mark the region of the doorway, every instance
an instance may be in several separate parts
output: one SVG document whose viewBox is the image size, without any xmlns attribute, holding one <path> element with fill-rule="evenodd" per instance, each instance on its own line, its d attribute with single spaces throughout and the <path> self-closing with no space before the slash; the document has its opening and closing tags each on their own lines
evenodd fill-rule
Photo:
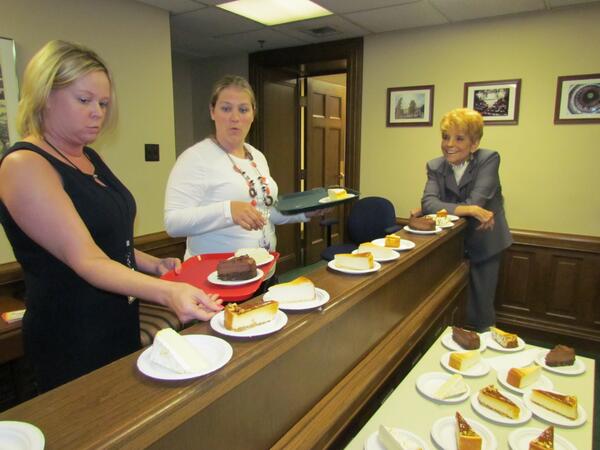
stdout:
<svg viewBox="0 0 600 450">
<path fill-rule="evenodd" d="M 360 186 L 360 128 L 362 85 L 362 38 L 255 53 L 250 55 L 250 82 L 255 90 L 259 107 L 259 111 L 250 135 L 250 142 L 264 152 L 269 162 L 271 173 L 278 183 L 280 193 L 296 192 L 306 188 L 331 185 L 343 185 L 358 190 Z M 320 252 L 325 246 L 325 230 L 315 219 L 303 229 L 299 224 L 279 226 L 277 230 L 278 242 L 277 250 L 281 254 L 277 270 L 284 272 L 320 259 Z M 335 104 L 343 102 L 337 93 L 327 94 L 330 88 L 319 83 L 324 82 L 320 77 L 343 73 L 345 80 L 345 105 L 337 106 L 338 113 L 327 116 L 323 105 L 323 114 L 313 114 L 316 108 L 309 104 L 308 98 L 320 98 L 331 112 L 335 110 Z M 325 143 L 336 151 L 321 152 L 319 157 L 315 157 L 315 135 L 311 135 L 307 126 L 314 126 L 317 135 L 330 129 L 329 139 L 319 139 L 320 144 Z M 333 235 L 333 243 L 343 239 L 344 226 L 338 226 Z M 340 224 L 345 224 L 346 208 L 337 207 Z M 304 135 L 310 148 L 305 160 L 302 152 Z M 325 117 L 319 125 L 319 117 L 314 124 L 302 116 L 311 117 L 320 115 Z M 343 114 L 345 125 L 334 127 L 336 119 L 339 125 Z"/>
</svg>

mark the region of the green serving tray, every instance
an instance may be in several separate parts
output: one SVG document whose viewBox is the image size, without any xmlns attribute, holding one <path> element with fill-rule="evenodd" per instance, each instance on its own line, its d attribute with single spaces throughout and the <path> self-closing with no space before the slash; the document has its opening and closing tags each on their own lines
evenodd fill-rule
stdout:
<svg viewBox="0 0 600 450">
<path fill-rule="evenodd" d="M 337 205 L 359 198 L 359 192 L 349 188 L 345 188 L 349 196 L 343 199 L 333 201 L 329 201 L 328 193 L 326 188 L 321 187 L 302 192 L 297 192 L 289 194 L 280 195 L 275 206 L 282 214 L 292 214 L 311 211 Z"/>
</svg>

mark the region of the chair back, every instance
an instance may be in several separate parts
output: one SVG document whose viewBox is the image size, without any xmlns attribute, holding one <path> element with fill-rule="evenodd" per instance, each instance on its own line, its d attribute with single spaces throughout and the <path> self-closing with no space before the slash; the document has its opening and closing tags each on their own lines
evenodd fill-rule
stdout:
<svg viewBox="0 0 600 450">
<path fill-rule="evenodd" d="M 349 214 L 347 225 L 349 240 L 358 245 L 364 242 L 369 242 L 375 239 L 381 238 L 388 234 L 387 229 L 393 228 L 396 224 L 396 218 L 395 209 L 392 203 L 385 198 L 373 196 L 362 198 L 355 202 Z"/>
</svg>

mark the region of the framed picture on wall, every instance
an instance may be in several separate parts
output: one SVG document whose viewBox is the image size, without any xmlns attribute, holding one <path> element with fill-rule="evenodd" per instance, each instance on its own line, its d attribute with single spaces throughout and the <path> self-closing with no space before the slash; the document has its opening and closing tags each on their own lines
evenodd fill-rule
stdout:
<svg viewBox="0 0 600 450">
<path fill-rule="evenodd" d="M 431 126 L 433 118 L 433 109 L 434 85 L 422 85 L 424 86 L 396 87 L 387 89 L 387 106 L 386 127 L 409 126 Z"/>
<path fill-rule="evenodd" d="M 18 86 L 15 65 L 15 50 L 14 41 L 11 39 L 0 37 L 0 153 L 9 147 L 11 143 L 16 141 L 18 137 L 16 129 L 16 116 L 18 105 Z"/>
<path fill-rule="evenodd" d="M 593 123 L 600 123 L 600 74 L 590 74 L 586 75 L 558 76 L 554 123 L 559 124 Z"/>
<path fill-rule="evenodd" d="M 486 125 L 513 125 L 518 124 L 520 97 L 521 79 L 515 79 L 513 80 L 503 80 L 479 82 L 468 82 L 464 84 L 464 94 L 463 105 L 481 113 Z"/>
</svg>

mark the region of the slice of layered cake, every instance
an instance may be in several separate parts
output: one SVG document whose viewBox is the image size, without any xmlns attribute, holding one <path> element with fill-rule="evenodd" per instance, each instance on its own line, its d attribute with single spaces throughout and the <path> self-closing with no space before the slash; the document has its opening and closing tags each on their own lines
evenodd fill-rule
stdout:
<svg viewBox="0 0 600 450">
<path fill-rule="evenodd" d="M 394 248 L 399 248 L 401 244 L 401 240 L 400 236 L 393 234 L 389 235 L 385 235 L 384 243 L 385 247 Z"/>
<path fill-rule="evenodd" d="M 465 350 L 475 350 L 480 348 L 480 339 L 479 335 L 475 332 L 467 330 L 458 327 L 452 326 L 452 336 L 453 340 Z"/>
<path fill-rule="evenodd" d="M 463 418 L 461 414 L 457 411 L 455 415 L 456 419 L 456 444 L 458 450 L 481 450 L 483 442 L 481 436 L 475 432 L 468 422 Z"/>
<path fill-rule="evenodd" d="M 177 373 L 197 373 L 206 370 L 208 363 L 192 344 L 174 330 L 170 328 L 166 328 L 158 331 L 155 336 L 150 355 L 150 360 L 155 363 Z"/>
<path fill-rule="evenodd" d="M 554 428 L 552 425 L 547 428 L 536 438 L 529 443 L 529 450 L 554 450 Z"/>
<path fill-rule="evenodd" d="M 311 280 L 303 276 L 286 283 L 281 283 L 270 287 L 268 290 L 270 298 L 271 298 L 281 303 L 286 303 L 308 301 L 315 299 L 315 287 Z"/>
<path fill-rule="evenodd" d="M 528 386 L 534 383 L 538 380 L 541 375 L 541 367 L 534 364 L 529 366 L 520 368 L 511 368 L 508 372 L 506 380 L 508 384 L 520 389 Z"/>
<path fill-rule="evenodd" d="M 234 331 L 242 331 L 273 320 L 278 310 L 278 301 L 267 301 L 252 305 L 239 305 L 235 303 L 228 304 L 224 309 L 224 325 L 226 329 Z"/>
<path fill-rule="evenodd" d="M 518 419 L 520 412 L 520 408 L 511 400 L 505 396 L 493 385 L 489 385 L 479 390 L 478 399 L 481 405 L 491 409 L 502 415 L 512 419 Z"/>
<path fill-rule="evenodd" d="M 480 352 L 476 350 L 464 352 L 454 352 L 450 353 L 449 360 L 449 366 L 459 371 L 465 371 L 469 369 L 477 364 L 481 361 L 481 356 Z"/>
<path fill-rule="evenodd" d="M 380 424 L 378 438 L 380 442 L 384 446 L 386 450 L 423 450 L 421 447 L 411 441 L 406 440 L 398 430 L 394 428 L 388 427 Z"/>
<path fill-rule="evenodd" d="M 442 400 L 456 396 L 467 392 L 468 388 L 460 374 L 454 374 L 446 380 L 437 390 L 432 396 L 437 399 Z"/>
<path fill-rule="evenodd" d="M 220 261 L 217 265 L 217 275 L 220 280 L 229 281 L 238 281 L 250 279 L 257 276 L 257 269 L 255 260 L 247 255 L 244 255 Z"/>
<path fill-rule="evenodd" d="M 490 327 L 491 334 L 494 341 L 504 348 L 514 348 L 518 347 L 518 338 L 516 334 L 508 333 L 495 327 Z"/>
<path fill-rule="evenodd" d="M 547 409 L 570 419 L 574 420 L 578 418 L 578 404 L 577 397 L 573 395 L 566 395 L 539 389 L 532 389 L 530 398 L 532 402 L 537 404 Z"/>
<path fill-rule="evenodd" d="M 563 345 L 556 345 L 551 351 L 546 354 L 545 361 L 546 365 L 551 367 L 570 366 L 575 363 L 575 352 L 573 348 Z"/>
</svg>

